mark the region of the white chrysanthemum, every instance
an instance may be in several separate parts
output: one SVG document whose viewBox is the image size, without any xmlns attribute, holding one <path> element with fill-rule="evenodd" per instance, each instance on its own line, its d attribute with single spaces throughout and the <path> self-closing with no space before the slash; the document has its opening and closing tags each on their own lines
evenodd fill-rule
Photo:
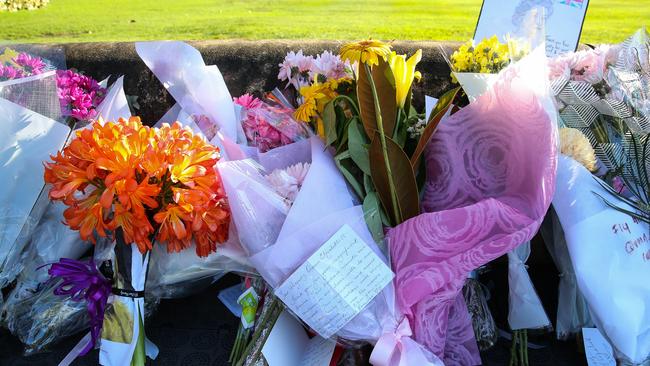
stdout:
<svg viewBox="0 0 650 366">
<path fill-rule="evenodd" d="M 303 183 L 310 166 L 310 163 L 299 163 L 284 169 L 277 169 L 270 173 L 266 178 L 275 190 L 279 194 L 288 201 L 289 205 L 291 205 L 295 199 Z"/>
</svg>

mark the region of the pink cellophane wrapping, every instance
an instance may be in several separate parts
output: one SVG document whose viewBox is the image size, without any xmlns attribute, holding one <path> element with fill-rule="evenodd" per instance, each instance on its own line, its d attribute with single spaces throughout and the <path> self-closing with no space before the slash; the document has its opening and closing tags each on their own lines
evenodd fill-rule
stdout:
<svg viewBox="0 0 650 366">
<path fill-rule="evenodd" d="M 434 135 L 426 151 L 427 180 L 424 193 L 422 214 L 390 230 L 388 238 L 396 284 L 397 303 L 411 321 L 416 340 L 444 359 L 446 365 L 475 365 L 480 361 L 464 304 L 458 296 L 469 272 L 511 250 L 521 243 L 531 239 L 538 229 L 552 199 L 557 161 L 557 137 L 554 108 L 548 92 L 543 51 L 538 49 L 525 59 L 503 71 L 491 89 L 467 107 L 443 121 Z"/>
</svg>

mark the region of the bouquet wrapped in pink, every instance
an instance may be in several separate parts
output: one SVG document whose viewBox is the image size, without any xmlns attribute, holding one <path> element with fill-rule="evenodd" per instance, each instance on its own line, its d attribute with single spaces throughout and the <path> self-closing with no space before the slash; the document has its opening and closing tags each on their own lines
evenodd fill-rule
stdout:
<svg viewBox="0 0 650 366">
<path fill-rule="evenodd" d="M 424 213 L 390 230 L 388 237 L 397 291 L 397 302 L 412 324 L 415 339 L 426 346 L 449 365 L 468 365 L 481 363 L 474 350 L 472 331 L 461 328 L 459 313 L 466 310 L 458 294 L 470 271 L 506 253 L 535 234 L 550 204 L 553 193 L 557 157 L 555 115 L 553 104 L 544 74 L 545 58 L 541 47 L 519 62 L 502 71 L 493 86 L 473 103 L 441 122 L 426 151 L 427 175 L 423 203 Z"/>
</svg>

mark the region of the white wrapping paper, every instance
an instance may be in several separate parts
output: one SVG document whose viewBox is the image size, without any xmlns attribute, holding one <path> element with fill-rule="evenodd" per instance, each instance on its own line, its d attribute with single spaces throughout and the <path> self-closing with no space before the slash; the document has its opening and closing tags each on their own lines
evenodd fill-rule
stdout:
<svg viewBox="0 0 650 366">
<path fill-rule="evenodd" d="M 616 353 L 617 359 L 637 364 L 647 360 L 650 355 L 650 282 L 647 277 L 650 272 L 650 247 L 649 243 L 650 229 L 647 224 L 635 221 L 629 216 L 609 207 L 593 193 L 597 193 L 610 201 L 624 207 L 622 202 L 608 193 L 584 167 L 569 157 L 561 156 L 559 160 L 556 190 L 553 204 L 563 228 L 579 287 L 587 301 L 596 325 L 611 343 Z"/>
<path fill-rule="evenodd" d="M 509 285 L 509 306 L 508 321 L 512 330 L 541 328 L 550 326 L 550 322 L 533 285 L 529 275 L 525 264 L 530 254 L 530 242 L 525 242 L 512 251 L 508 253 L 509 271 L 508 279 Z"/>
</svg>

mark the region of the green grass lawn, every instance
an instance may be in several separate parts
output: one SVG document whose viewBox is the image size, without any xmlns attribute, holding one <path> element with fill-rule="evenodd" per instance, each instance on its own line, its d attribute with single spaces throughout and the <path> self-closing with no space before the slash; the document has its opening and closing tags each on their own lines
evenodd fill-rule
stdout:
<svg viewBox="0 0 650 366">
<path fill-rule="evenodd" d="M 406 0 L 398 1 L 376 0 L 285 0 L 265 1 L 135 0 L 51 0 L 50 4 L 43 9 L 13 13 L 0 13 L 0 41 L 37 42 L 131 41 L 136 40 L 169 39 L 196 40 L 233 38 L 262 39 L 290 38 L 295 39 L 358 39 L 370 36 L 381 39 L 424 40 L 466 40 L 472 36 L 482 0 Z M 618 42 L 650 20 L 650 2 L 634 0 L 592 0 L 585 23 L 582 41 L 591 43 Z"/>
</svg>

